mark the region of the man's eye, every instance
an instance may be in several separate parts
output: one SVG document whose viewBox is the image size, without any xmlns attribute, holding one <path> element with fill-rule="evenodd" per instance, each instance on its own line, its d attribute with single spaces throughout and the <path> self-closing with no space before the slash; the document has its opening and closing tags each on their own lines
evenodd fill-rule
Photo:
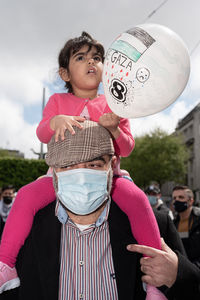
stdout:
<svg viewBox="0 0 200 300">
<path fill-rule="evenodd" d="M 89 165 L 89 168 L 100 168 L 103 166 L 99 163 L 93 163 Z"/>
<path fill-rule="evenodd" d="M 60 168 L 63 170 L 66 170 L 71 168 L 71 166 L 65 166 Z"/>
<path fill-rule="evenodd" d="M 89 167 L 93 168 L 98 167 L 100 167 L 96 164 L 90 164 Z"/>
</svg>

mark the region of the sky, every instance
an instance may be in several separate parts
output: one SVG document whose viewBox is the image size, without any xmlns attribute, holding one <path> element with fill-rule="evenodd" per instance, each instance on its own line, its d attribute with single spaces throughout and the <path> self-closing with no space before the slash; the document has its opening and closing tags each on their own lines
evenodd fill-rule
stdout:
<svg viewBox="0 0 200 300">
<path fill-rule="evenodd" d="M 160 0 L 83 0 L 75 0 L 71 1 L 63 0 L 9 0 L 0 1 L 0 148 L 18 150 L 24 154 L 26 158 L 39 158 L 34 152 L 39 153 L 41 145 L 36 136 L 36 128 L 42 116 L 42 104 L 43 88 L 45 88 L 45 102 L 47 102 L 50 95 L 56 92 L 64 92 L 63 84 L 58 76 L 57 56 L 64 43 L 71 37 L 79 36 L 85 30 L 102 43 L 107 50 L 114 39 L 121 33 L 139 24 L 148 23 L 154 23 L 166 26 L 177 33 L 183 40 L 187 46 L 191 62 L 191 70 L 189 80 L 185 89 L 181 95 L 171 106 L 159 113 L 144 118 L 130 119 L 131 129 L 134 137 L 150 132 L 158 127 L 169 133 L 173 132 L 178 122 L 182 118 L 200 102 L 200 20 L 199 16 L 200 6 L 200 0 L 170 0 L 166 1 Z"/>
</svg>

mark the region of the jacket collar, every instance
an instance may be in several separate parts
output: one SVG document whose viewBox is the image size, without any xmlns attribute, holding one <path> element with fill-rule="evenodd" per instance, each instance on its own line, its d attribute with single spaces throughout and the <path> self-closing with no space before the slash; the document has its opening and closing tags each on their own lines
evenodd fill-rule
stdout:
<svg viewBox="0 0 200 300">
<path fill-rule="evenodd" d="M 200 215 L 200 208 L 198 207 L 193 206 L 192 211 L 193 214 L 199 217 Z"/>
<path fill-rule="evenodd" d="M 191 233 L 196 227 L 200 225 L 200 208 L 198 207 L 193 206 L 191 212 L 190 216 L 189 217 L 189 223 L 193 222 L 192 223 L 192 226 L 190 230 Z M 174 218 L 174 223 L 177 229 L 180 219 L 180 217 L 178 213 L 175 219 Z"/>
<path fill-rule="evenodd" d="M 59 280 L 60 264 L 60 246 L 61 228 L 61 224 L 55 215 L 55 201 L 49 205 L 39 212 L 37 216 L 37 221 L 33 231 L 33 237 L 35 241 L 35 251 L 42 284 L 45 295 L 45 300 L 52 299 L 58 299 Z"/>
<path fill-rule="evenodd" d="M 198 207 L 192 207 L 192 209 L 190 217 L 190 223 L 193 220 L 192 226 L 190 230 L 190 232 L 193 232 L 196 228 L 200 226 L 200 208 Z"/>
</svg>

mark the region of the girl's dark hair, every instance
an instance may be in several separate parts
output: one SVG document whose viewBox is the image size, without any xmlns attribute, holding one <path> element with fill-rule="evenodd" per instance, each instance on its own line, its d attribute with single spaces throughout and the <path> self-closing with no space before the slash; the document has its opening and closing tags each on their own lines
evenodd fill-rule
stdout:
<svg viewBox="0 0 200 300">
<path fill-rule="evenodd" d="M 88 45 L 88 53 L 94 45 L 95 49 L 96 48 L 102 59 L 103 62 L 104 60 L 104 55 L 105 53 L 103 45 L 101 44 L 97 41 L 92 38 L 87 32 L 83 31 L 81 35 L 81 36 L 71 39 L 66 42 L 64 46 L 61 50 L 58 57 L 59 68 L 63 68 L 67 69 L 68 72 L 69 70 L 69 62 L 71 55 L 73 55 L 79 51 L 84 45 Z M 68 90 L 68 92 L 73 92 L 70 82 L 65 82 L 65 86 Z"/>
</svg>

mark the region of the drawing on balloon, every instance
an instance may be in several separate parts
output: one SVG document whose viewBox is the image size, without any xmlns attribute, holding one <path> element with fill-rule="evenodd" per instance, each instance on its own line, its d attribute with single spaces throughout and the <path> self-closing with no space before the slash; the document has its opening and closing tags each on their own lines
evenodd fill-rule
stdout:
<svg viewBox="0 0 200 300">
<path fill-rule="evenodd" d="M 190 58 L 187 48 L 181 38 L 175 32 L 164 26 L 157 24 L 145 24 L 137 25 L 136 27 L 124 32 L 115 39 L 106 53 L 102 78 L 104 90 L 107 102 L 110 108 L 113 112 L 121 117 L 127 118 L 144 117 L 158 112 L 164 109 L 174 102 L 183 91 L 188 81 L 190 72 Z"/>
<path fill-rule="evenodd" d="M 131 104 L 130 103 L 134 101 L 134 94 L 132 89 L 139 85 L 143 86 L 146 81 L 150 78 L 150 70 L 146 67 L 140 67 L 135 71 L 133 77 L 133 69 L 135 66 L 135 64 L 155 41 L 155 39 L 151 36 L 144 30 L 138 27 L 135 27 L 121 34 L 112 44 L 109 49 L 107 53 L 105 62 L 107 71 L 105 75 L 107 78 L 107 83 L 109 86 L 109 90 L 113 98 L 119 103 L 124 103 L 122 104 L 126 106 Z"/>
</svg>

